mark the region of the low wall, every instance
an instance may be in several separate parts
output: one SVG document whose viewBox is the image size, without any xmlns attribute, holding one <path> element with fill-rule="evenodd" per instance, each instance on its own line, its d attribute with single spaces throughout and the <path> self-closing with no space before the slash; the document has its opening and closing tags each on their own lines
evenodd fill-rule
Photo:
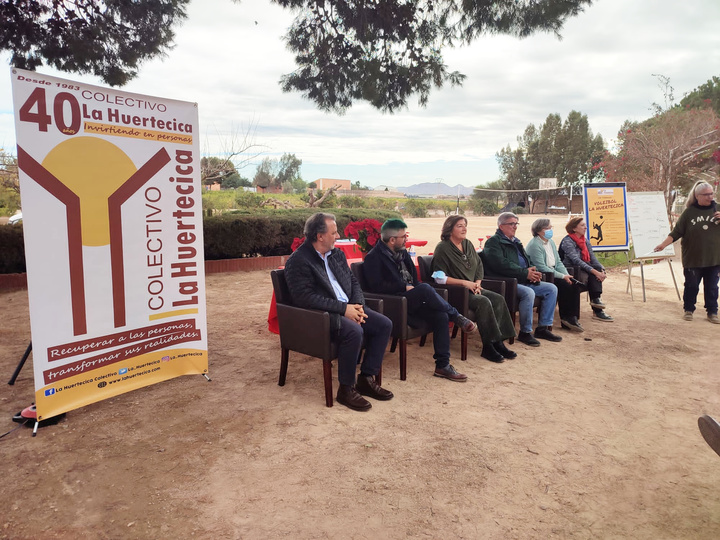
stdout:
<svg viewBox="0 0 720 540">
<path fill-rule="evenodd" d="M 229 272 L 267 270 L 275 269 L 284 265 L 289 255 L 277 256 L 229 259 L 221 260 L 213 260 L 205 261 L 205 270 L 206 274 Z M 23 289 L 27 289 L 27 277 L 25 273 L 19 274 L 0 274 L 0 291 L 9 291 Z"/>
<path fill-rule="evenodd" d="M 16 273 L 12 274 L 0 274 L 0 291 L 7 291 L 23 289 L 27 289 L 27 277 L 25 273 Z"/>
<path fill-rule="evenodd" d="M 205 261 L 205 270 L 206 274 L 241 271 L 272 270 L 284 265 L 289 255 L 281 256 L 257 257 Z"/>
</svg>

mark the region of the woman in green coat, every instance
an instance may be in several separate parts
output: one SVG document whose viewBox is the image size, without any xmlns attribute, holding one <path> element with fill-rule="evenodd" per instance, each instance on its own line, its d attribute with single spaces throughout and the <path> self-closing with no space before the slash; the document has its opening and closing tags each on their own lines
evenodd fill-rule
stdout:
<svg viewBox="0 0 720 540">
<path fill-rule="evenodd" d="M 503 341 L 517 336 L 504 296 L 481 288 L 481 281 L 484 275 L 483 265 L 473 245 L 467 238 L 467 219 L 457 214 L 447 218 L 442 228 L 440 243 L 435 247 L 432 271 L 444 271 L 449 285 L 460 285 L 470 289 L 469 306 L 475 313 L 475 320 L 483 340 L 482 356 L 490 361 L 502 362 L 504 358 L 511 359 L 518 355 L 507 348 Z"/>
</svg>

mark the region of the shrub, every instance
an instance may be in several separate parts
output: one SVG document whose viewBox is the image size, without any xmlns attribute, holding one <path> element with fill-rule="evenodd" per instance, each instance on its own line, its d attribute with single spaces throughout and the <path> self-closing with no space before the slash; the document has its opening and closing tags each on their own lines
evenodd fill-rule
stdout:
<svg viewBox="0 0 720 540">
<path fill-rule="evenodd" d="M 0 273 L 4 274 L 9 273 L 22 273 L 26 271 L 23 232 L 23 228 L 20 223 L 15 225 L 4 225 L 0 226 L 0 253 L 2 253 L 2 257 L 0 257 Z"/>
<path fill-rule="evenodd" d="M 344 195 L 339 197 L 338 198 L 338 205 L 343 208 L 363 208 L 367 207 L 366 201 L 363 197 L 350 195 Z"/>
<path fill-rule="evenodd" d="M 417 199 L 409 199 L 405 204 L 405 213 L 412 217 L 422 218 L 427 217 L 428 213 L 427 209 L 429 202 L 421 201 Z"/>
<path fill-rule="evenodd" d="M 300 209 L 279 210 L 235 211 L 204 219 L 205 258 L 209 260 L 261 256 L 269 256 L 290 254 L 294 238 L 303 236 L 304 223 L 309 216 L 317 212 L 318 208 L 298 208 Z M 392 217 L 400 217 L 396 212 L 379 211 L 359 209 L 322 209 L 336 216 L 338 231 L 343 231 L 349 222 L 372 218 L 381 222 Z"/>
<path fill-rule="evenodd" d="M 487 199 L 474 199 L 469 203 L 473 210 L 476 215 L 494 215 L 499 214 L 501 209 L 494 202 Z"/>
<path fill-rule="evenodd" d="M 237 208 L 259 208 L 264 199 L 263 195 L 254 192 L 244 191 L 238 191 L 235 195 L 235 203 Z"/>
</svg>

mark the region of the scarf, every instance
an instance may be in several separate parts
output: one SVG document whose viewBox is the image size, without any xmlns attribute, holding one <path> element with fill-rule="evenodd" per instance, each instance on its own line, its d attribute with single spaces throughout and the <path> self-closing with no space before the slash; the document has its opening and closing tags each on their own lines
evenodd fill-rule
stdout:
<svg viewBox="0 0 720 540">
<path fill-rule="evenodd" d="M 407 284 L 412 285 L 413 281 L 412 275 L 404 263 L 404 258 L 405 250 L 398 252 L 392 252 L 392 257 L 396 264 L 401 275 L 403 281 Z"/>
<path fill-rule="evenodd" d="M 571 233 L 569 236 L 577 245 L 581 252 L 581 258 L 584 262 L 589 263 L 590 261 L 590 254 L 586 242 L 586 238 L 575 233 Z"/>
</svg>

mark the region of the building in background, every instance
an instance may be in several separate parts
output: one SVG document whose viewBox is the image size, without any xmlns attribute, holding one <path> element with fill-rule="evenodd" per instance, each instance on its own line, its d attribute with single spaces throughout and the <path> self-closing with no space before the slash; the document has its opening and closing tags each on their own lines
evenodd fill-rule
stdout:
<svg viewBox="0 0 720 540">
<path fill-rule="evenodd" d="M 318 189 L 325 190 L 331 187 L 338 185 L 340 190 L 351 190 L 351 181 L 344 179 L 337 179 L 321 178 L 314 181 Z"/>
</svg>

